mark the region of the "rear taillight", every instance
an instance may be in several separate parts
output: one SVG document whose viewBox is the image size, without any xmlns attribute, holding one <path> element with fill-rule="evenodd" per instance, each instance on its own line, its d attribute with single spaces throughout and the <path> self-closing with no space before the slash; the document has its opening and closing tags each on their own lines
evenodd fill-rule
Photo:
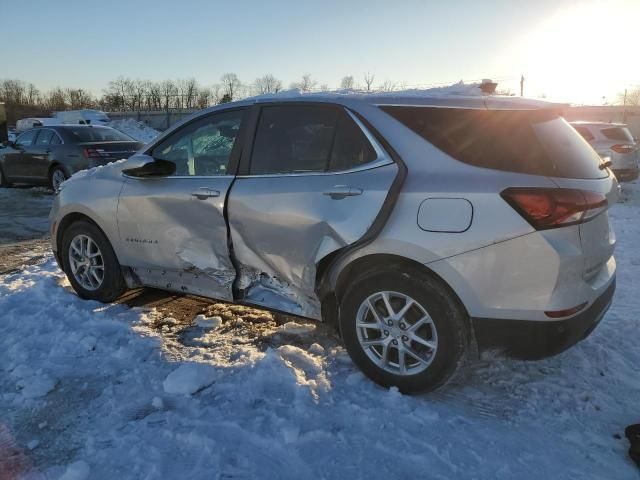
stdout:
<svg viewBox="0 0 640 480">
<path fill-rule="evenodd" d="M 632 144 L 616 144 L 611 147 L 611 149 L 617 153 L 624 154 L 630 153 L 636 150 L 636 146 Z"/>
<path fill-rule="evenodd" d="M 591 219 L 607 209 L 607 200 L 605 196 L 596 192 L 571 189 L 554 188 L 514 187 L 502 191 L 501 196 L 537 230 L 541 230 L 555 228 L 582 223 Z"/>
<path fill-rule="evenodd" d="M 87 158 L 101 158 L 103 157 L 103 153 L 93 148 L 84 148 L 83 151 L 83 155 Z"/>
</svg>

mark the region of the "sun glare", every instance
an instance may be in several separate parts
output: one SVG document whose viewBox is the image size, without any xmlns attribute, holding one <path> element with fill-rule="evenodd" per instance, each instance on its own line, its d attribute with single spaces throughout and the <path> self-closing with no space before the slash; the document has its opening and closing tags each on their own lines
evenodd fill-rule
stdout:
<svg viewBox="0 0 640 480">
<path fill-rule="evenodd" d="M 640 2 L 620 2 L 612 1 L 576 5 L 560 10 L 554 15 L 534 27 L 510 52 L 509 56 L 522 66 L 522 70 L 526 78 L 526 94 L 530 96 L 546 96 L 552 99 L 566 102 L 592 104 L 613 103 L 619 93 L 627 86 L 640 82 L 640 63 L 636 62 L 634 50 L 639 37 Z"/>
</svg>

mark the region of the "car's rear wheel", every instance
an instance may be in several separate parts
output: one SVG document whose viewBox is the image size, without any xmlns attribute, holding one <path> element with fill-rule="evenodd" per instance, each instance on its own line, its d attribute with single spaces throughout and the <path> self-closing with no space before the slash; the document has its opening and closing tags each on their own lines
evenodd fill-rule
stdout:
<svg viewBox="0 0 640 480">
<path fill-rule="evenodd" d="M 57 166 L 52 169 L 50 173 L 50 186 L 53 191 L 56 192 L 58 191 L 60 185 L 68 178 L 66 173 L 61 167 Z"/>
<path fill-rule="evenodd" d="M 0 187 L 10 187 L 11 185 L 11 183 L 9 182 L 4 174 L 3 170 L 0 167 Z"/>
<path fill-rule="evenodd" d="M 431 276 L 417 272 L 404 272 L 386 271 L 367 275 L 350 282 L 353 286 L 344 295 L 340 311 L 340 326 L 342 337 L 348 352 L 358 367 L 371 379 L 385 387 L 395 386 L 405 393 L 432 390 L 442 385 L 455 373 L 465 354 L 468 339 L 466 313 L 445 286 Z"/>
<path fill-rule="evenodd" d="M 80 297 L 105 302 L 111 302 L 124 293 L 126 286 L 119 263 L 107 238 L 97 226 L 87 221 L 77 221 L 68 227 L 63 234 L 60 256 L 62 260 L 64 270 L 72 286 Z"/>
</svg>

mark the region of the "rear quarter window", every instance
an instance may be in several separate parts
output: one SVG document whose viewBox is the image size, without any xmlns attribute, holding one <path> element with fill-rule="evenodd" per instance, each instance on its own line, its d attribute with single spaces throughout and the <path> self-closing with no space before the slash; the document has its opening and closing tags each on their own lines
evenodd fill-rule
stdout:
<svg viewBox="0 0 640 480">
<path fill-rule="evenodd" d="M 601 161 L 598 155 L 576 130 L 553 110 L 478 110 L 450 108 L 389 106 L 384 105 L 381 109 L 444 152 L 460 161 L 474 166 L 496 170 L 555 177 L 583 179 L 605 178 L 608 172 L 599 168 Z"/>
<path fill-rule="evenodd" d="M 633 137 L 628 129 L 624 127 L 613 127 L 609 128 L 601 129 L 601 133 L 608 139 L 612 140 L 625 142 L 634 143 Z"/>
</svg>

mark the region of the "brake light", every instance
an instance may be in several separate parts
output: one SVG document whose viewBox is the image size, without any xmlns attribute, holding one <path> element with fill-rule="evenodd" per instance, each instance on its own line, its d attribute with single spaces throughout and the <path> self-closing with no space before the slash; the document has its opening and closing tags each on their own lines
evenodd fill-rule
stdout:
<svg viewBox="0 0 640 480">
<path fill-rule="evenodd" d="M 617 153 L 623 154 L 630 153 L 634 151 L 636 147 L 632 144 L 616 144 L 611 147 L 612 150 Z"/>
<path fill-rule="evenodd" d="M 588 221 L 607 209 L 608 202 L 605 196 L 596 192 L 571 189 L 554 188 L 516 187 L 504 190 L 501 195 L 505 200 L 537 230 L 549 229 L 578 224 Z"/>
<path fill-rule="evenodd" d="M 102 158 L 103 156 L 102 152 L 97 150 L 98 149 L 90 148 L 84 148 L 83 151 L 83 155 L 87 158 Z"/>
</svg>

